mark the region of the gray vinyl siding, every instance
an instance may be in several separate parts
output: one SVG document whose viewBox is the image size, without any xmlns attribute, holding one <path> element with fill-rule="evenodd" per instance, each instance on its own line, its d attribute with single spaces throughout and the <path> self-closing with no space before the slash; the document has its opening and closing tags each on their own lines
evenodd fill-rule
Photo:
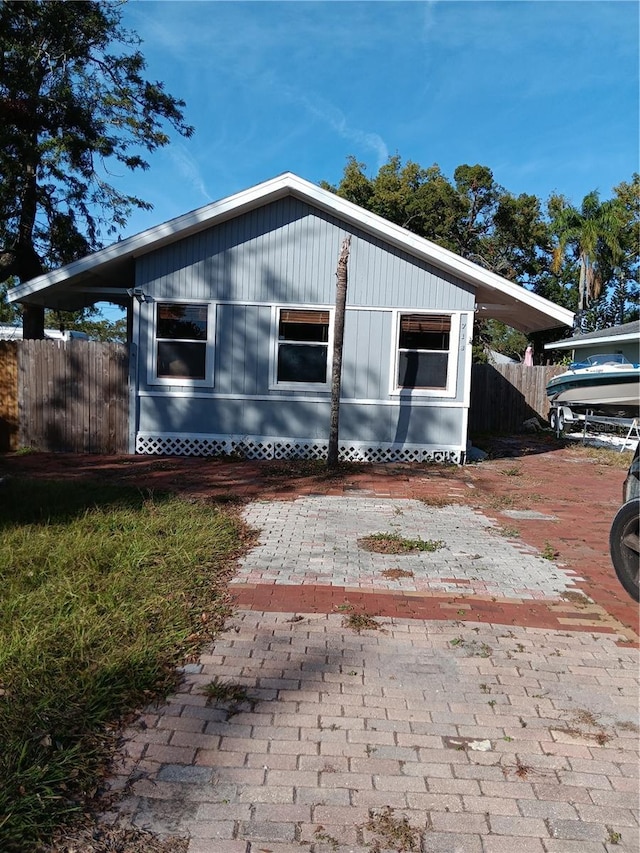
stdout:
<svg viewBox="0 0 640 853">
<path fill-rule="evenodd" d="M 329 414 L 329 403 L 320 403 L 303 400 L 293 402 L 276 400 L 258 401 L 254 400 L 183 398 L 161 396 L 163 397 L 142 397 L 140 403 L 140 431 L 179 433 L 206 433 L 218 435 L 282 436 L 296 438 L 326 438 L 328 432 Z"/>
<path fill-rule="evenodd" d="M 340 440 L 346 442 L 351 441 L 372 442 L 379 441 L 400 444 L 419 444 L 446 445 L 459 442 L 463 423 L 463 410 L 459 408 L 447 408 L 445 403 L 441 406 L 414 406 L 406 403 L 400 406 L 390 406 L 360 405 L 356 404 L 342 405 L 340 415 Z"/>
<path fill-rule="evenodd" d="M 436 310 L 468 310 L 473 308 L 474 296 L 470 286 L 327 215 L 292 197 L 278 201 L 137 259 L 135 283 L 155 298 L 222 300 L 245 302 L 331 304 L 335 296 L 335 272 L 342 239 L 348 232 L 353 235 L 349 265 L 349 304 L 382 307 L 425 308 Z"/>
<path fill-rule="evenodd" d="M 328 436 L 330 408 L 329 401 L 321 402 L 306 400 L 243 400 L 187 398 L 162 396 L 158 397 L 141 397 L 139 431 L 159 434 L 170 433 L 279 437 L 303 440 L 326 440 Z M 340 441 L 345 443 L 354 442 L 383 442 L 447 446 L 462 443 L 463 410 L 459 408 L 403 405 L 399 406 L 365 405 L 347 401 L 341 406 L 340 421 Z"/>
<path fill-rule="evenodd" d="M 269 349 L 271 314 L 269 307 L 230 305 L 219 305 L 217 315 L 215 350 L 215 390 L 221 393 L 233 393 L 249 395 L 263 394 L 268 390 L 269 380 Z"/>
<path fill-rule="evenodd" d="M 390 355 L 392 351 L 392 312 L 372 311 L 348 311 L 345 318 L 345 335 L 343 361 L 342 396 L 346 398 L 365 399 L 384 399 L 388 397 L 389 381 Z"/>
</svg>

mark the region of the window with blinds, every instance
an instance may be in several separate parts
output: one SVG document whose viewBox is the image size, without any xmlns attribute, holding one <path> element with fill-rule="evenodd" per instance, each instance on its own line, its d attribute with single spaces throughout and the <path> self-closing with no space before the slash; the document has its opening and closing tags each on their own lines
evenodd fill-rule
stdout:
<svg viewBox="0 0 640 853">
<path fill-rule="evenodd" d="M 277 381 L 281 383 L 302 383 L 325 384 L 327 380 L 328 350 L 330 314 L 329 310 L 295 309 L 280 309 L 278 323 Z"/>
<path fill-rule="evenodd" d="M 397 375 L 398 387 L 403 388 L 430 389 L 447 389 L 451 325 L 451 316 L 444 314 L 402 314 L 399 321 L 398 369 Z"/>
<path fill-rule="evenodd" d="M 324 343 L 328 343 L 329 319 L 329 311 L 313 310 L 281 310 L 279 324 L 279 340 L 286 340 L 303 342 L 310 341 Z"/>
</svg>

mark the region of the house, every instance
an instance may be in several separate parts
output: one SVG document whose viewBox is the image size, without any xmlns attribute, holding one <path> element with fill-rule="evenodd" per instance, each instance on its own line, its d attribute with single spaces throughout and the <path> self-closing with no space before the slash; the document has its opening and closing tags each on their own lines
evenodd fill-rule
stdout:
<svg viewBox="0 0 640 853">
<path fill-rule="evenodd" d="M 464 461 L 470 393 L 472 327 L 475 315 L 500 319 L 526 333 L 572 323 L 574 314 L 436 245 L 288 172 L 264 183 L 171 220 L 12 289 L 11 300 L 68 310 L 107 300 L 127 307 L 130 333 L 130 452 L 197 455 L 237 452 L 252 458 L 323 457 L 328 444 L 336 269 L 343 238 L 351 234 L 340 415 L 340 452 L 342 459 Z"/>
<path fill-rule="evenodd" d="M 44 329 L 45 339 L 62 340 L 66 341 L 75 339 L 84 340 L 88 340 L 88 335 L 83 332 L 72 330 L 62 331 L 54 329 Z M 0 340 L 8 340 L 10 341 L 23 339 L 23 330 L 21 326 L 6 324 L 0 324 Z"/>
<path fill-rule="evenodd" d="M 636 321 L 582 334 L 577 334 L 570 338 L 545 345 L 545 350 L 564 351 L 572 351 L 572 361 L 578 362 L 582 361 L 592 355 L 607 354 L 623 354 L 631 363 L 638 363 L 640 359 L 640 321 Z"/>
<path fill-rule="evenodd" d="M 487 346 L 485 349 L 485 353 L 487 357 L 487 363 L 493 365 L 517 364 L 520 363 L 517 359 L 492 349 Z"/>
</svg>

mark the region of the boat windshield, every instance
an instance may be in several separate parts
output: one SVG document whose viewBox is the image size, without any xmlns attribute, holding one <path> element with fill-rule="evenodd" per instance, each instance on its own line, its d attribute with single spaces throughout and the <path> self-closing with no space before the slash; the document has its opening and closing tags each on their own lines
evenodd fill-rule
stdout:
<svg viewBox="0 0 640 853">
<path fill-rule="evenodd" d="M 631 364 L 625 356 L 619 353 L 614 353 L 612 354 L 598 354 L 592 355 L 580 362 L 576 362 L 571 365 L 572 369 L 583 368 L 612 364 L 621 365 L 627 365 L 631 366 Z"/>
</svg>

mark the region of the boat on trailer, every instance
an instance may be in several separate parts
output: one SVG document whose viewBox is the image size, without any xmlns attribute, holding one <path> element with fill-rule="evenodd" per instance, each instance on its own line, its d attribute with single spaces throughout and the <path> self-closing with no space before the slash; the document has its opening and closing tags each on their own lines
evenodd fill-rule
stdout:
<svg viewBox="0 0 640 853">
<path fill-rule="evenodd" d="M 567 371 L 553 378 L 547 383 L 546 390 L 547 395 L 554 406 L 562 405 L 574 409 L 579 409 L 635 417 L 640 409 L 640 365 L 629 362 L 622 354 L 598 354 L 590 356 L 582 362 L 572 363 Z"/>
</svg>

